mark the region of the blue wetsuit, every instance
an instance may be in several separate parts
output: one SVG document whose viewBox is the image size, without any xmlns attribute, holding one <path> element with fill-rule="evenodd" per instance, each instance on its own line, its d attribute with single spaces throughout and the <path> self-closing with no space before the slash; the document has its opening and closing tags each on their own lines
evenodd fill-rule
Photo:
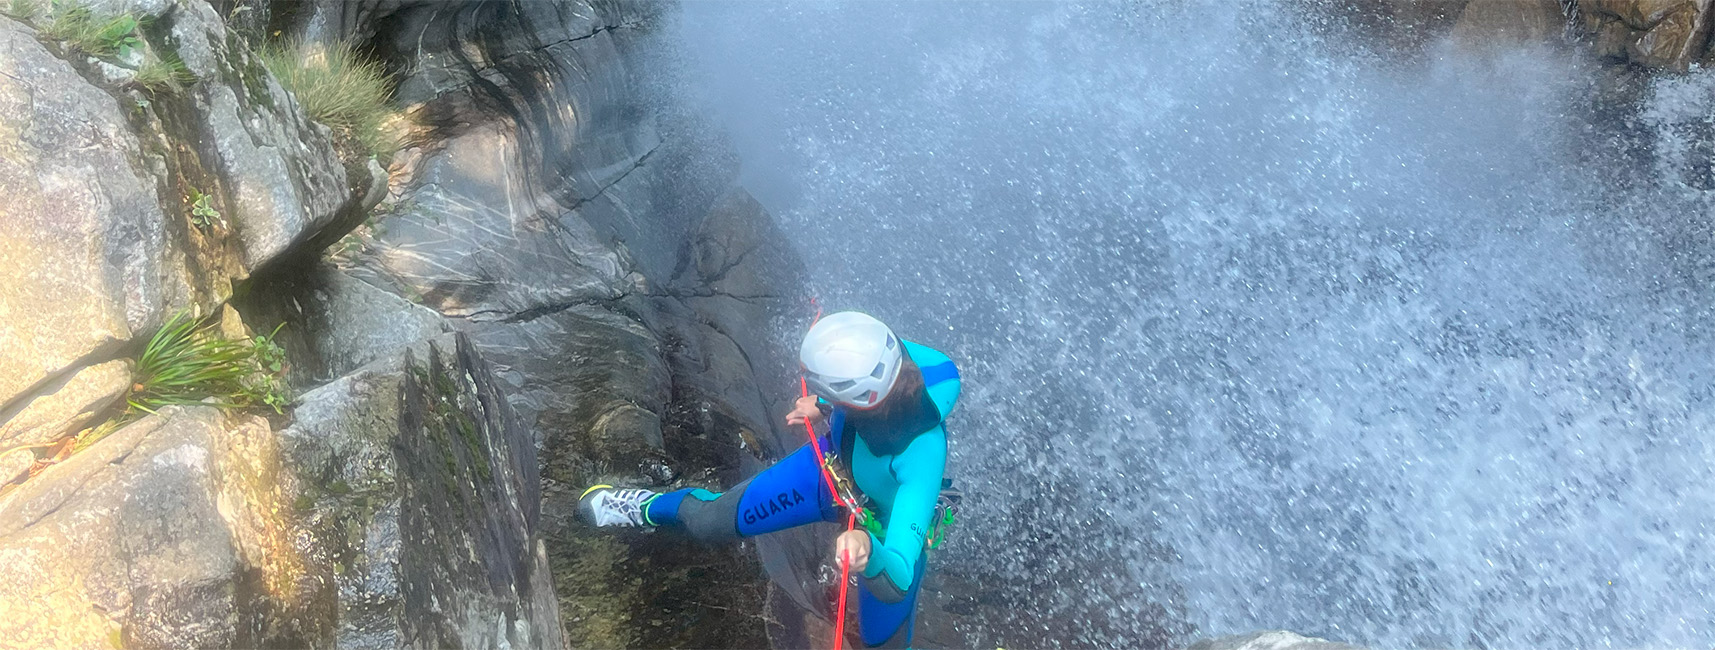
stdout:
<svg viewBox="0 0 1715 650">
<path fill-rule="evenodd" d="M 926 543 L 941 488 L 947 450 L 944 420 L 957 401 L 960 383 L 956 367 L 944 353 L 905 340 L 903 350 L 921 378 L 920 383 L 901 375 L 895 389 L 910 384 L 909 392 L 890 395 L 874 412 L 852 411 L 836 406 L 828 415 L 829 435 L 821 438 L 822 449 L 846 461 L 858 490 L 870 499 L 884 527 L 885 540 L 871 534 L 871 556 L 860 582 L 860 636 L 870 647 L 909 647 L 917 595 L 926 563 Z M 680 527 L 701 540 L 720 541 L 772 532 L 818 521 L 841 521 L 845 515 L 827 492 L 813 448 L 808 444 L 723 495 L 700 489 L 686 489 L 659 495 L 642 508 L 647 521 L 656 525 Z"/>
</svg>

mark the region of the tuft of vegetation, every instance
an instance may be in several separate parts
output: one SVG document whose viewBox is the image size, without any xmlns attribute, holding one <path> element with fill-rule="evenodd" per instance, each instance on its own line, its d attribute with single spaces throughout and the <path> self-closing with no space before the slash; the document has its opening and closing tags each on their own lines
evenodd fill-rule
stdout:
<svg viewBox="0 0 1715 650">
<path fill-rule="evenodd" d="M 99 14 L 84 5 L 62 0 L 53 0 L 49 14 L 47 24 L 41 28 L 41 33 L 50 38 L 61 41 L 73 48 L 98 57 L 116 56 L 126 59 L 133 51 L 142 48 L 142 41 L 135 35 L 140 22 L 129 13 L 111 16 Z"/>
<path fill-rule="evenodd" d="M 279 412 L 287 402 L 279 376 L 283 369 L 284 354 L 275 341 L 279 331 L 247 341 L 237 341 L 221 338 L 212 325 L 200 326 L 184 312 L 171 318 L 151 340 L 138 360 L 134 384 L 127 402 L 131 408 L 151 413 L 166 405 L 209 403 L 225 408 L 243 408 L 264 403 Z"/>
<path fill-rule="evenodd" d="M 206 230 L 215 225 L 224 225 L 224 221 L 219 211 L 211 205 L 209 196 L 192 187 L 189 191 L 188 201 L 191 205 L 191 221 L 200 229 Z"/>
<path fill-rule="evenodd" d="M 194 83 L 196 79 L 177 55 L 169 53 L 159 57 L 149 56 L 140 66 L 134 78 L 135 82 L 152 93 L 169 92 L 178 92 Z"/>
<path fill-rule="evenodd" d="M 372 154 L 385 159 L 391 156 L 399 147 L 398 114 L 390 105 L 394 85 L 380 63 L 362 58 L 349 44 L 330 45 L 290 43 L 266 46 L 260 53 L 264 63 L 285 88 L 291 91 L 308 115 L 353 139 Z"/>
<path fill-rule="evenodd" d="M 31 21 L 40 14 L 41 6 L 34 0 L 9 0 L 0 12 L 13 19 L 25 22 Z"/>
<path fill-rule="evenodd" d="M 186 311 L 171 317 L 151 339 L 138 359 L 124 410 L 109 420 L 80 434 L 72 448 L 72 452 L 80 451 L 123 426 L 169 405 L 205 404 L 230 409 L 253 408 L 264 405 L 281 414 L 291 400 L 283 379 L 287 364 L 285 352 L 277 343 L 280 327 L 269 334 L 243 340 L 222 339 L 214 324 L 200 326 Z"/>
</svg>

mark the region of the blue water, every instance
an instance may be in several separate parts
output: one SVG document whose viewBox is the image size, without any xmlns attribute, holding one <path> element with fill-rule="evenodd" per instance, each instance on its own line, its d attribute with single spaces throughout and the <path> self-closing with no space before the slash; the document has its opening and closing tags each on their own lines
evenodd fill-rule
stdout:
<svg viewBox="0 0 1715 650">
<path fill-rule="evenodd" d="M 971 642 L 1016 647 L 1130 647 L 1180 644 L 1201 636 L 1277 628 L 1387 648 L 1711 648 L 1715 638 L 1715 365 L 1709 326 L 1715 276 L 1706 157 L 1715 82 L 1698 74 L 1647 81 L 1636 105 L 1596 104 L 1597 67 L 1556 49 L 1473 57 L 1445 49 L 1405 58 L 1360 48 L 1338 23 L 1295 12 L 1298 3 L 1241 0 L 1219 3 L 687 3 L 671 34 L 686 59 L 690 93 L 739 146 L 746 185 L 775 213 L 813 269 L 815 289 L 829 307 L 864 309 L 962 361 L 967 389 L 951 430 L 954 474 L 970 496 L 959 536 L 935 561 L 936 571 L 981 583 L 980 598 L 956 623 Z"/>
</svg>

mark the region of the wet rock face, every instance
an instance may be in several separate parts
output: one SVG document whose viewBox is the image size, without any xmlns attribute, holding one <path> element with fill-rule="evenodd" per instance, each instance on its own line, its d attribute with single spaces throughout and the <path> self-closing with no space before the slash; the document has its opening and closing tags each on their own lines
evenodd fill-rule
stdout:
<svg viewBox="0 0 1715 650">
<path fill-rule="evenodd" d="M 520 426 L 474 347 L 459 335 L 445 335 L 407 348 L 393 358 L 376 362 L 304 396 L 295 424 L 281 432 L 283 457 L 298 476 L 295 507 L 312 542 L 299 549 L 320 564 L 308 571 L 336 602 L 330 632 L 339 647 L 560 647 L 557 613 L 546 560 L 536 535 L 540 498 L 534 449 L 529 432 Z"/>
<path fill-rule="evenodd" d="M 1363 650 L 1357 646 L 1301 636 L 1290 632 L 1280 631 L 1271 631 L 1215 638 L 1200 641 L 1189 646 L 1186 650 Z"/>
<path fill-rule="evenodd" d="M 1709 22 L 1711 18 L 1707 4 L 1691 0 L 1594 0 L 1580 3 L 1582 28 L 1592 35 L 1597 53 L 1614 60 L 1627 61 L 1647 67 L 1683 69 L 1693 62 L 1708 61 Z"/>
<path fill-rule="evenodd" d="M 415 65 L 399 92 L 443 137 L 433 145 L 406 152 L 383 217 L 358 232 L 362 247 L 339 259 L 340 273 L 443 315 L 493 363 L 503 391 L 541 444 L 544 535 L 569 643 L 598 647 L 765 647 L 767 583 L 752 547 L 699 548 L 671 533 L 592 531 L 574 519 L 577 496 L 594 482 L 670 488 L 689 484 L 719 489 L 740 480 L 779 448 L 775 423 L 788 378 L 768 331 L 797 283 L 797 262 L 754 201 L 730 187 L 734 170 L 706 162 L 719 157 L 690 139 L 664 137 L 687 129 L 664 125 L 635 78 L 637 41 L 655 7 L 637 3 L 494 3 L 459 5 L 429 3 L 374 7 L 375 26 L 349 28 Z"/>
<path fill-rule="evenodd" d="M 1453 29 L 1453 36 L 1456 42 L 1467 48 L 1480 48 L 1550 43 L 1559 39 L 1566 29 L 1566 19 L 1562 14 L 1558 0 L 1469 0 L 1464 6 Z"/>
<path fill-rule="evenodd" d="M 1449 2 L 1436 0 L 1352 0 L 1339 7 L 1362 28 L 1400 46 L 1420 47 L 1437 35 L 1449 35 L 1464 49 L 1479 49 L 1563 43 L 1569 39 L 1587 44 L 1595 55 L 1612 62 L 1627 63 L 1642 67 L 1683 70 L 1693 64 L 1707 64 L 1712 60 L 1709 44 L 1712 18 L 1708 4 L 1690 0 L 1456 0 Z"/>
</svg>

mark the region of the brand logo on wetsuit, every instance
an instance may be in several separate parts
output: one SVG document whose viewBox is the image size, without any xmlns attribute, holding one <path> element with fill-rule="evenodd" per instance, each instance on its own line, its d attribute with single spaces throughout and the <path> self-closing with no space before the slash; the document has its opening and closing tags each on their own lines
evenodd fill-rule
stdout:
<svg viewBox="0 0 1715 650">
<path fill-rule="evenodd" d="M 773 499 L 752 506 L 743 513 L 745 524 L 754 524 L 759 520 L 764 519 L 802 503 L 806 499 L 800 492 L 794 489 L 789 494 L 784 492 L 777 494 Z"/>
</svg>

